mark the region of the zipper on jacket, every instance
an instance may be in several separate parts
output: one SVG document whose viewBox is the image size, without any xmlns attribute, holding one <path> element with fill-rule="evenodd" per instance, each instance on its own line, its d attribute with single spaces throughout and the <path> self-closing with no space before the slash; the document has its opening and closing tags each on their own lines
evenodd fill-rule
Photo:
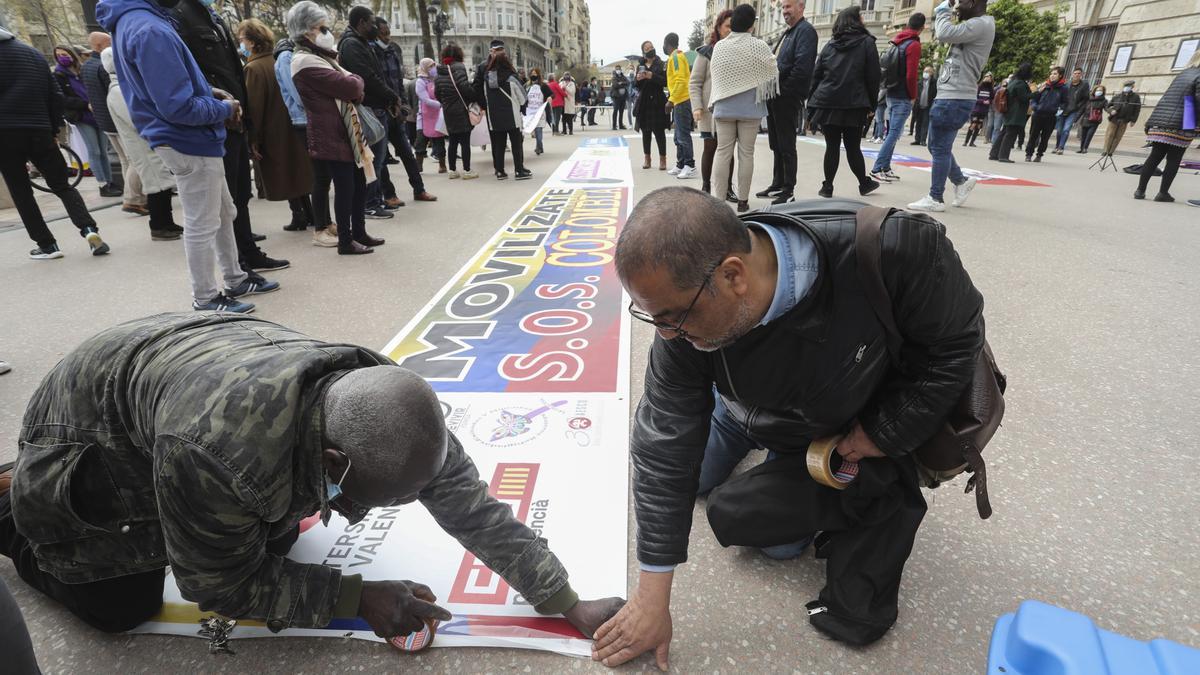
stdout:
<svg viewBox="0 0 1200 675">
<path fill-rule="evenodd" d="M 741 400 L 734 385 L 724 352 L 723 347 L 719 352 L 723 368 L 732 394 L 735 400 Z M 744 425 L 747 435 L 752 435 L 751 429 L 752 425 L 752 421 L 758 409 L 752 406 L 748 409 L 746 419 Z"/>
</svg>

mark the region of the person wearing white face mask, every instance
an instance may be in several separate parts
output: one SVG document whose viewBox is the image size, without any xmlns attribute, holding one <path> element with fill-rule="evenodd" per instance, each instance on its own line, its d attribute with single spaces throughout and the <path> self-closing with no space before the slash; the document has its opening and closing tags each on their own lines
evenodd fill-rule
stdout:
<svg viewBox="0 0 1200 675">
<path fill-rule="evenodd" d="M 918 84 L 918 94 L 913 106 L 914 140 L 911 145 L 925 145 L 929 122 L 929 111 L 937 94 L 937 84 L 932 69 L 927 67 L 923 73 L 922 78 Z"/>
<path fill-rule="evenodd" d="M 1141 102 L 1139 95 L 1134 90 L 1135 80 L 1129 80 L 1124 83 L 1122 91 L 1114 95 L 1108 102 L 1107 109 L 1109 123 L 1106 129 L 1103 154 L 1111 157 L 1119 144 L 1128 125 L 1136 122 L 1140 114 Z"/>
<path fill-rule="evenodd" d="M 1104 86 L 1098 84 L 1093 90 L 1088 101 L 1080 112 L 1081 120 L 1080 142 L 1081 146 L 1076 154 L 1086 154 L 1092 139 L 1104 116 L 1104 110 L 1107 105 L 1106 90 Z"/>
</svg>

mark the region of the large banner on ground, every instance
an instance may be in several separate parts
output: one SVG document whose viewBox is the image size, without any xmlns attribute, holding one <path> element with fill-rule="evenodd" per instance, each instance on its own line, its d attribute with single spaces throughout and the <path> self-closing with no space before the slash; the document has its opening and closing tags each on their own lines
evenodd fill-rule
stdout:
<svg viewBox="0 0 1200 675">
<path fill-rule="evenodd" d="M 488 242 L 383 350 L 395 360 L 425 377 L 440 395 L 448 428 L 460 439 L 496 498 L 510 505 L 516 517 L 544 537 L 569 570 L 572 586 L 584 597 L 624 596 L 626 588 L 629 328 L 623 291 L 611 263 L 617 238 L 632 203 L 632 177 L 624 138 L 590 138 L 579 147 Z M 420 505 L 377 510 L 354 526 L 335 514 L 326 528 L 315 517 L 307 520 L 289 558 L 325 564 L 372 579 L 410 579 L 427 584 L 455 619 L 440 626 L 433 646 L 497 646 L 541 649 L 574 655 L 590 655 L 590 643 L 562 617 L 540 617 L 518 593 L 444 532 Z M 183 599 L 174 583 L 168 583 L 163 612 L 137 632 L 195 635 L 204 613 Z M 240 621 L 230 637 L 333 635 L 379 640 L 362 620 L 336 620 L 324 629 L 269 632 L 261 623 Z"/>
</svg>

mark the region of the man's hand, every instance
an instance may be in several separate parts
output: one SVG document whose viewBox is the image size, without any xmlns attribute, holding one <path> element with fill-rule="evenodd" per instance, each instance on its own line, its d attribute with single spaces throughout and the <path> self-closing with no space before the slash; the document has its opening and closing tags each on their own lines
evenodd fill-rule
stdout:
<svg viewBox="0 0 1200 675">
<path fill-rule="evenodd" d="M 667 115 L 671 115 L 674 107 L 674 103 L 668 100 L 665 106 L 665 111 Z"/>
<path fill-rule="evenodd" d="M 226 119 L 231 123 L 235 125 L 241 122 L 242 115 L 242 110 L 240 102 L 232 98 L 227 99 L 223 99 L 231 110 L 229 117 Z"/>
<path fill-rule="evenodd" d="M 842 456 L 844 460 L 857 462 L 870 457 L 886 457 L 885 453 L 879 449 L 862 428 L 860 423 L 856 422 L 850 433 L 837 444 L 836 451 Z"/>
<path fill-rule="evenodd" d="M 612 597 L 596 600 L 579 600 L 575 606 L 563 613 L 570 623 L 588 638 L 592 638 L 599 627 L 611 619 L 625 604 L 625 599 L 616 597 Z"/>
<path fill-rule="evenodd" d="M 365 581 L 362 587 L 359 614 L 371 627 L 377 636 L 385 639 L 413 633 L 422 629 L 426 619 L 436 619 L 442 621 L 450 621 L 453 614 L 434 604 L 437 598 L 427 586 L 410 581 Z"/>
<path fill-rule="evenodd" d="M 693 118 L 696 123 L 698 123 L 701 121 L 703 114 L 703 109 L 695 109 L 693 112 Z"/>
<path fill-rule="evenodd" d="M 669 649 L 673 631 L 669 605 L 673 573 L 642 572 L 638 587 L 627 604 L 611 619 L 596 631 L 592 658 L 610 667 L 617 666 L 653 649 L 659 669 L 665 672 L 669 665 Z"/>
<path fill-rule="evenodd" d="M 220 100 L 235 100 L 233 96 L 228 92 L 224 90 L 219 88 L 213 87 L 211 90 L 213 96 Z"/>
<path fill-rule="evenodd" d="M 257 143 L 250 144 L 250 155 L 253 160 L 257 161 L 261 161 L 263 158 L 261 151 L 261 145 Z"/>
</svg>

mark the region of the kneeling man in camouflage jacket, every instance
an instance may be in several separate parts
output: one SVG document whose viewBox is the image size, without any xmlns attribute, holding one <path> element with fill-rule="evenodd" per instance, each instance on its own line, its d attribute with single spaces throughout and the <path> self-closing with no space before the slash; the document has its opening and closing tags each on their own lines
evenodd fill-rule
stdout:
<svg viewBox="0 0 1200 675">
<path fill-rule="evenodd" d="M 264 620 L 270 629 L 325 627 L 333 618 L 361 617 L 383 638 L 415 632 L 427 618 L 451 619 L 426 586 L 408 581 L 368 581 L 321 564 L 303 564 L 283 557 L 298 536 L 300 520 L 318 511 L 326 522 L 332 509 L 356 523 L 372 508 L 421 501 L 440 525 L 544 614 L 562 614 L 587 636 L 620 607 L 620 599 L 581 601 L 569 585 L 563 565 L 534 532 L 514 518 L 510 508 L 492 498 L 458 440 L 446 430 L 437 396 L 420 377 L 361 347 L 320 342 L 273 323 L 233 314 L 166 314 L 126 323 L 99 334 L 68 355 L 47 375 L 28 405 L 19 438 L 19 454 L 10 477 L 0 466 L 0 500 L 0 553 L 12 559 L 21 578 L 96 628 L 112 632 L 131 629 L 160 611 L 166 566 L 170 565 L 184 597 L 226 617 Z"/>
</svg>

